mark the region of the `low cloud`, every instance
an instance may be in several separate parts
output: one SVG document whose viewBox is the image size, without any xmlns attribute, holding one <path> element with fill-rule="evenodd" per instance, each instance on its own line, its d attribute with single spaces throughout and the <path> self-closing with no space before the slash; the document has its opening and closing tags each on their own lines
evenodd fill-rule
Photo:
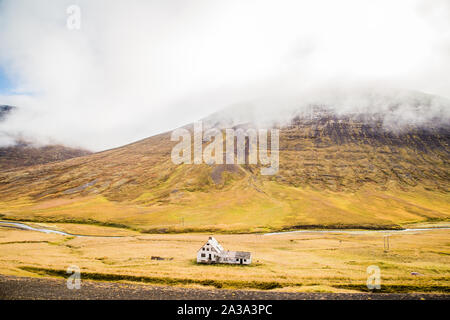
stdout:
<svg viewBox="0 0 450 320">
<path fill-rule="evenodd" d="M 413 127 L 420 128 L 448 128 L 450 124 L 450 100 L 441 96 L 426 94 L 422 92 L 384 86 L 379 83 L 339 83 L 327 83 L 315 86 L 294 88 L 287 85 L 293 83 L 292 79 L 285 80 L 286 82 L 267 84 L 267 91 L 262 88 L 255 90 L 255 94 L 243 101 L 227 107 L 205 118 L 209 126 L 230 127 L 241 124 L 251 123 L 260 127 L 267 127 L 287 125 L 296 117 L 307 119 L 326 113 L 338 118 L 349 117 L 370 122 L 381 122 L 386 130 L 397 131 Z M 260 95 L 255 99 L 257 91 Z M 262 96 L 261 92 L 266 92 Z"/>
<path fill-rule="evenodd" d="M 450 13 L 447 1 L 430 2 L 417 0 L 379 1 L 344 0 L 338 2 L 329 0 L 309 1 L 237 1 L 208 0 L 140 1 L 0 0 L 0 64 L 15 85 L 14 92 L 0 97 L 0 104 L 16 105 L 20 108 L 0 125 L 0 132 L 97 150 L 118 146 L 190 123 L 231 105 L 257 115 L 276 116 L 315 97 L 331 102 L 339 112 L 358 110 L 366 105 L 358 102 L 359 90 L 342 95 L 356 84 L 366 83 L 369 88 L 388 87 L 417 90 L 450 98 L 450 42 L 449 29 Z M 398 118 L 410 122 L 441 115 L 448 122 L 447 104 L 439 99 L 429 101 L 431 113 L 419 113 L 408 104 L 414 95 L 388 94 L 373 102 L 382 110 L 394 99 L 403 98 Z M 81 8 L 81 30 L 68 30 L 66 26 L 66 8 L 74 3 Z M 335 95 L 335 86 L 349 83 Z M 7 143 L 4 136 L 0 143 Z"/>
</svg>

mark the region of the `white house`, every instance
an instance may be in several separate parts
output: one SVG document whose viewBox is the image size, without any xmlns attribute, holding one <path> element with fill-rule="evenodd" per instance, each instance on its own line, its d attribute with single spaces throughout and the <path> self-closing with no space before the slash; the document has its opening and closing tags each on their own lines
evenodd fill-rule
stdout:
<svg viewBox="0 0 450 320">
<path fill-rule="evenodd" d="M 208 241 L 198 250 L 197 255 L 197 263 L 214 263 L 237 264 L 251 264 L 251 252 L 233 251 L 226 251 L 218 242 L 214 237 L 209 237 Z"/>
</svg>

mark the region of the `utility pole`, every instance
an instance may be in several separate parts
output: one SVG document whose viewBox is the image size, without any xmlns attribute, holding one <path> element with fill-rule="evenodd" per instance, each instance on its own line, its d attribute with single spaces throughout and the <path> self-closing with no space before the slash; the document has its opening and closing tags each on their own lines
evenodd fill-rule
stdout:
<svg viewBox="0 0 450 320">
<path fill-rule="evenodd" d="M 389 243 L 389 235 L 385 235 L 384 238 L 384 249 L 385 251 L 389 251 L 390 246 Z"/>
</svg>

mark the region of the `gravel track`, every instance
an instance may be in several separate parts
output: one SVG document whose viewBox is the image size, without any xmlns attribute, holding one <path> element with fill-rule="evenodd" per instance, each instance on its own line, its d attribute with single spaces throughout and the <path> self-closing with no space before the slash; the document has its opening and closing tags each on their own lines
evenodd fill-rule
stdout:
<svg viewBox="0 0 450 320">
<path fill-rule="evenodd" d="M 82 281 L 80 290 L 68 290 L 65 279 L 20 277 L 0 275 L 0 300 L 44 299 L 49 300 L 93 300 L 97 299 L 108 300 L 225 300 L 262 300 L 266 299 L 275 300 L 389 300 L 408 300 L 412 299 L 439 300 L 450 300 L 450 295 L 440 294 L 386 294 L 378 293 L 374 294 L 366 293 L 293 293 L 269 291 L 226 290 L 214 289 L 199 289 L 165 286 L 158 286 L 123 283 L 88 281 Z"/>
</svg>

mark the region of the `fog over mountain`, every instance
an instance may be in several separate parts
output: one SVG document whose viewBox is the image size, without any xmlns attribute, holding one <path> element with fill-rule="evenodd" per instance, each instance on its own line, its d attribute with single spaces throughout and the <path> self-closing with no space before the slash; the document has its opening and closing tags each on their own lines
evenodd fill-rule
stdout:
<svg viewBox="0 0 450 320">
<path fill-rule="evenodd" d="M 97 151 L 118 146 L 190 123 L 230 107 L 233 118 L 252 119 L 258 122 L 281 122 L 298 113 L 307 112 L 310 105 L 325 105 L 338 113 L 385 113 L 384 125 L 393 128 L 409 125 L 445 125 L 449 123 L 450 71 L 450 3 L 444 0 L 433 0 L 363 1 L 359 0 L 279 1 L 260 0 L 242 1 L 201 0 L 179 1 L 76 1 L 81 11 L 81 30 L 70 30 L 66 27 L 67 9 L 75 1 L 64 0 L 0 0 L 0 68 L 12 82 L 13 89 L 0 95 L 0 103 L 20 107 L 0 124 L 0 131 L 45 143 L 53 142 Z M 5 135 L 0 141 L 2 145 L 10 143 Z"/>
<path fill-rule="evenodd" d="M 0 124 L 7 119 L 8 116 L 10 116 L 11 112 L 15 110 L 16 110 L 16 108 L 12 106 L 6 105 L 0 105 Z M 13 144 L 14 144 L 14 139 L 12 139 L 8 132 L 7 132 L 0 130 L 0 146 L 7 146 Z"/>
<path fill-rule="evenodd" d="M 346 87 L 334 88 L 330 87 L 318 88 L 304 92 L 295 91 L 289 92 L 284 90 L 274 95 L 267 95 L 260 98 L 236 104 L 219 111 L 205 118 L 209 126 L 228 127 L 248 123 L 261 127 L 282 126 L 289 125 L 294 118 L 308 118 L 319 117 L 323 112 L 338 117 L 355 117 L 370 122 L 375 120 L 382 122 L 384 129 L 391 131 L 407 130 L 409 126 L 424 128 L 448 128 L 450 124 L 450 100 L 439 96 L 425 94 L 421 92 L 377 87 Z"/>
</svg>

